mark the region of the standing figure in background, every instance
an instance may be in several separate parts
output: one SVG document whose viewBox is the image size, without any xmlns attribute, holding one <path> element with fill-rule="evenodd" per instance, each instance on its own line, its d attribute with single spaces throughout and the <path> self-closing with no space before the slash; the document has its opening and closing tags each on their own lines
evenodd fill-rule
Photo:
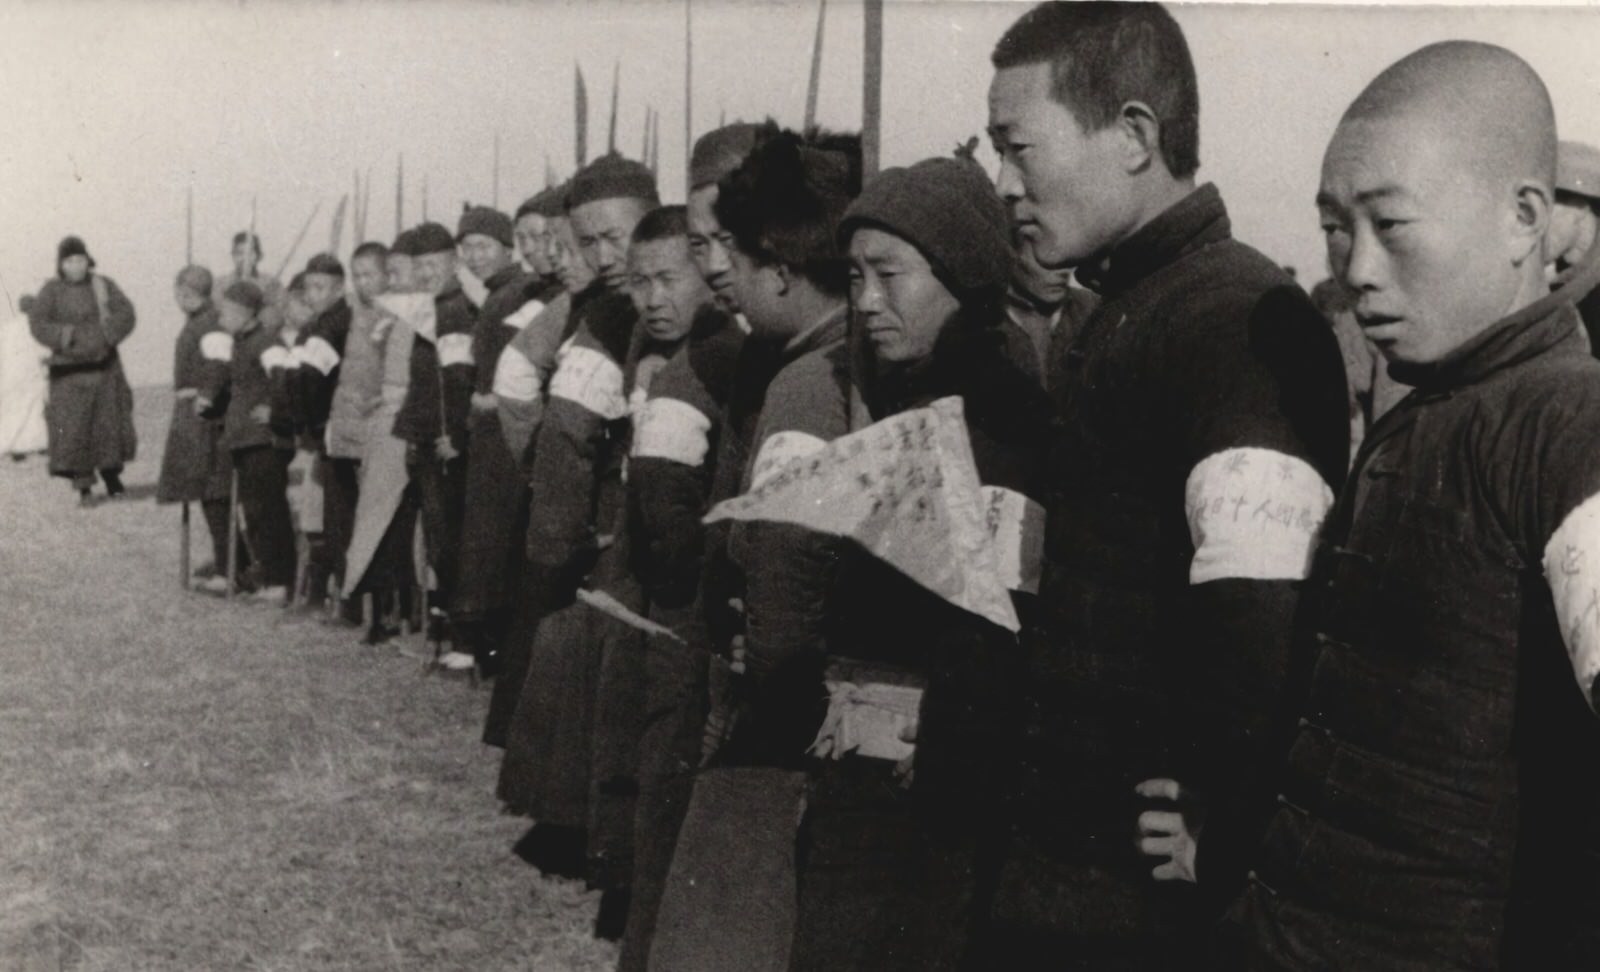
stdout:
<svg viewBox="0 0 1600 972">
<path fill-rule="evenodd" d="M 0 451 L 21 462 L 28 454 L 46 451 L 48 443 L 45 413 L 48 385 L 47 360 L 51 352 L 36 341 L 30 332 L 27 317 L 34 303 L 33 295 L 25 295 L 19 300 L 18 313 L 0 322 Z"/>
<path fill-rule="evenodd" d="M 1600 149 L 1584 143 L 1561 141 L 1558 150 L 1554 205 L 1545 245 L 1546 270 L 1553 290 L 1565 286 L 1582 266 L 1600 255 L 1594 245 L 1600 233 Z M 1582 324 L 1588 335 L 1592 354 L 1600 355 L 1600 291 L 1593 291 L 1578 298 L 1577 304 Z"/>
<path fill-rule="evenodd" d="M 33 336 L 50 349 L 50 399 L 47 408 L 51 474 L 70 479 L 84 506 L 92 505 L 91 490 L 98 470 L 109 494 L 112 499 L 125 493 L 120 477 L 124 464 L 134 458 L 137 446 L 132 411 L 132 395 L 116 347 L 134 331 L 135 308 L 112 279 L 94 273 L 95 264 L 81 238 L 69 235 L 58 245 L 57 278 L 44 284 L 28 318 Z"/>
<path fill-rule="evenodd" d="M 164 451 L 156 498 L 158 503 L 199 502 L 212 539 L 213 561 L 196 571 L 207 590 L 224 591 L 230 509 L 229 504 L 231 469 L 230 457 L 222 444 L 221 416 L 203 417 L 196 412 L 195 403 L 207 361 L 225 367 L 231 356 L 232 340 L 221 327 L 218 311 L 211 298 L 213 279 L 207 268 L 191 264 L 178 274 L 174 290 L 175 300 L 186 319 L 176 341 L 174 360 L 174 408 Z"/>
<path fill-rule="evenodd" d="M 262 253 L 260 238 L 251 231 L 240 231 L 232 237 L 231 250 L 234 270 L 216 282 L 214 292 L 219 299 L 235 282 L 247 281 L 260 288 L 265 302 L 261 313 L 262 323 L 266 328 L 275 332 L 284 321 L 289 295 L 277 277 L 261 273 L 258 266 Z"/>
</svg>

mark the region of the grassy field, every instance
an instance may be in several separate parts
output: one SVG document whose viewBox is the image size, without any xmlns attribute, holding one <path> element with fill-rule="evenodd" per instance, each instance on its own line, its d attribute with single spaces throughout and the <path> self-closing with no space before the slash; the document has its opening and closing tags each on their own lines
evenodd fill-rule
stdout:
<svg viewBox="0 0 1600 972">
<path fill-rule="evenodd" d="M 500 814 L 492 792 L 498 756 L 477 741 L 488 690 L 422 673 L 419 662 L 310 621 L 287 621 L 280 610 L 185 593 L 177 586 L 178 511 L 150 500 L 171 398 L 161 391 L 139 394 L 141 457 L 124 478 L 138 498 L 82 511 L 66 482 L 47 478 L 42 458 L 0 464 L 0 956 L 0 972 L 16 970 L 600 970 L 614 965 L 615 949 L 589 937 L 597 899 L 576 883 L 546 880 L 508 852 L 528 822 Z M 195 561 L 209 546 L 196 510 Z"/>
</svg>

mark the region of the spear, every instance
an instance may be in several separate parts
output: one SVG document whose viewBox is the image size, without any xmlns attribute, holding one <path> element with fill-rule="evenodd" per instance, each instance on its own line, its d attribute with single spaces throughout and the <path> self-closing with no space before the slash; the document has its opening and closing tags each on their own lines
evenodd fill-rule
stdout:
<svg viewBox="0 0 1600 972">
<path fill-rule="evenodd" d="M 620 72 L 620 59 L 614 63 L 613 87 L 608 139 L 608 152 L 616 153 L 616 142 L 618 111 Z"/>
<path fill-rule="evenodd" d="M 863 173 L 866 178 L 875 175 L 879 167 L 881 140 L 881 95 L 883 36 L 883 0 L 865 0 L 863 123 L 862 130 Z"/>
<path fill-rule="evenodd" d="M 357 214 L 356 229 L 357 245 L 366 240 L 367 221 L 370 210 L 371 176 L 371 168 L 370 166 L 361 185 L 361 202 Z"/>
<path fill-rule="evenodd" d="M 544 187 L 548 188 L 555 183 L 555 174 L 548 152 L 545 155 L 545 168 Z"/>
<path fill-rule="evenodd" d="M 492 206 L 498 210 L 499 202 L 500 149 L 500 136 L 497 130 L 494 135 L 493 148 L 492 197 Z"/>
<path fill-rule="evenodd" d="M 575 65 L 575 144 L 576 166 L 581 169 L 586 163 L 587 154 L 588 104 L 586 87 L 580 65 Z"/>
<path fill-rule="evenodd" d="M 648 165 L 649 159 L 650 136 L 651 134 L 652 109 L 647 106 L 644 121 L 643 139 L 640 158 Z"/>
<path fill-rule="evenodd" d="M 193 249 L 194 225 L 194 210 L 192 181 L 187 189 L 186 200 L 186 264 L 193 264 L 194 260 Z"/>
<path fill-rule="evenodd" d="M 650 157 L 650 167 L 653 173 L 659 169 L 660 125 L 660 116 L 658 112 L 654 114 L 654 123 L 652 127 Z"/>
<path fill-rule="evenodd" d="M 336 255 L 340 250 L 342 239 L 346 210 L 350 197 L 346 195 L 341 197 L 332 219 L 329 248 L 327 252 Z"/>
<path fill-rule="evenodd" d="M 357 246 L 364 236 L 364 217 L 362 195 L 362 187 L 360 171 L 357 167 L 353 172 L 353 188 L 351 196 L 352 201 L 353 235 Z"/>
<path fill-rule="evenodd" d="M 395 207 L 395 234 L 397 238 L 403 230 L 404 218 L 404 178 L 403 153 L 399 153 L 397 160 L 397 173 Z"/>
<path fill-rule="evenodd" d="M 429 219 L 428 206 L 428 177 L 426 171 L 422 177 L 422 183 L 421 187 L 422 197 L 421 201 L 422 213 L 422 221 L 426 223 Z"/>
<path fill-rule="evenodd" d="M 275 279 L 281 279 L 288 267 L 320 209 L 320 201 L 318 201 L 302 226 L 274 276 Z M 254 232 L 252 220 L 252 234 Z"/>
<path fill-rule="evenodd" d="M 803 130 L 810 131 L 815 125 L 816 119 L 824 38 L 824 28 L 826 9 L 826 0 L 819 2 L 817 23 L 809 75 Z"/>
</svg>

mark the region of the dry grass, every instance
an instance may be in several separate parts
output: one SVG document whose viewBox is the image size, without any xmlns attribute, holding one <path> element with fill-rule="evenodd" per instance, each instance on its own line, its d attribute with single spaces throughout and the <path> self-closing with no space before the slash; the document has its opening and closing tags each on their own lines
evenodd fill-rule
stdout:
<svg viewBox="0 0 1600 972">
<path fill-rule="evenodd" d="M 492 794 L 497 755 L 476 741 L 488 692 L 420 673 L 418 663 L 311 622 L 285 620 L 279 610 L 182 593 L 177 587 L 177 511 L 145 499 L 80 511 L 66 483 L 46 478 L 42 459 L 0 464 L 0 895 L 0 970 L 81 970 L 601 970 L 614 966 L 615 950 L 590 938 L 596 898 L 574 883 L 546 880 L 508 853 L 527 822 L 499 814 Z M 155 479 L 169 398 L 160 392 L 139 395 L 142 457 L 125 478 L 137 493 Z M 197 514 L 194 550 L 209 549 Z"/>
</svg>

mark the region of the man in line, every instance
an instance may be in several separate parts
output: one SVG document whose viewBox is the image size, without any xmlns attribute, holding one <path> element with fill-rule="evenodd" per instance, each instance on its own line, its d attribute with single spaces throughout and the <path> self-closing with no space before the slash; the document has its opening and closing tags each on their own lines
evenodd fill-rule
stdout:
<svg viewBox="0 0 1600 972">
<path fill-rule="evenodd" d="M 342 371 L 343 358 L 353 314 L 345 297 L 345 273 L 343 265 L 331 253 L 313 255 L 304 269 L 305 298 L 314 315 L 296 337 L 292 365 L 286 376 L 298 449 L 313 456 L 313 471 L 323 493 L 323 514 L 320 533 L 311 543 L 305 607 L 310 611 L 320 610 L 327 602 L 329 582 L 342 577 L 344 548 L 347 544 L 356 501 L 353 476 L 341 480 L 330 461 L 327 448 L 327 429 Z"/>
<path fill-rule="evenodd" d="M 263 323 L 269 330 L 276 332 L 283 322 L 288 301 L 288 294 L 279 279 L 260 272 L 259 263 L 262 257 L 261 239 L 252 232 L 241 230 L 231 240 L 231 255 L 234 270 L 216 282 L 214 293 L 220 298 L 235 282 L 246 281 L 255 285 L 264 294 Z"/>
<path fill-rule="evenodd" d="M 1373 429 L 1323 532 L 1306 601 L 1298 727 L 1291 730 L 1282 790 L 1244 893 L 1230 913 L 1228 969 L 1592 969 L 1600 959 L 1594 820 L 1600 796 L 1592 769 L 1600 755 L 1594 719 L 1600 656 L 1600 366 L 1588 355 L 1573 304 L 1596 280 L 1593 272 L 1550 294 L 1544 277 L 1544 241 L 1554 204 L 1555 120 L 1547 89 L 1529 64 L 1499 46 L 1457 41 L 1423 47 L 1382 71 L 1345 112 L 1324 157 L 1317 203 L 1333 273 L 1353 295 L 1358 321 L 1413 392 Z"/>
<path fill-rule="evenodd" d="M 1045 949 L 1074 968 L 1171 970 L 1195 966 L 1204 929 L 1243 880 L 1242 853 L 1256 838 L 1255 777 L 1286 678 L 1292 615 L 1313 538 L 1346 467 L 1345 385 L 1335 341 L 1301 289 L 1274 263 L 1231 237 L 1228 215 L 1216 187 L 1196 185 L 1199 116 L 1194 68 L 1181 28 L 1160 5 L 1046 3 L 1019 18 L 995 47 L 988 131 L 1001 160 L 998 184 L 1020 241 L 1043 268 L 1069 267 L 1101 300 L 1067 351 L 1048 477 L 1040 624 L 1023 634 L 1022 732 L 1011 845 L 998 880 L 992 930 L 980 952 L 982 967 L 1018 966 Z M 1147 834 L 1138 846 L 1128 837 L 1139 810 L 1169 813 L 1194 807 L 1168 782 L 1141 784 L 1176 775 L 1203 801 L 1214 844 L 1198 863 L 1168 853 L 1167 817 L 1141 820 Z M 1151 875 L 1195 878 L 1201 888 L 1158 885 Z"/>
<path fill-rule="evenodd" d="M 456 238 L 466 267 L 488 292 L 471 335 L 474 373 L 465 488 L 465 511 L 458 557 L 458 583 L 452 615 L 457 635 L 481 668 L 492 672 L 510 609 L 511 593 L 516 590 L 521 558 L 518 536 L 526 506 L 526 486 L 516 461 L 507 448 L 498 422 L 497 403 L 492 388 L 497 362 L 507 343 L 539 308 L 531 307 L 527 316 L 519 316 L 529 301 L 527 291 L 532 280 L 514 261 L 512 220 L 496 210 L 480 206 L 462 214 Z"/>
<path fill-rule="evenodd" d="M 395 420 L 394 433 L 408 443 L 407 469 L 419 503 L 429 562 L 436 583 L 435 598 L 429 613 L 430 637 L 440 641 L 448 636 L 448 614 L 455 587 L 460 531 L 464 510 L 465 456 L 474 373 L 471 352 L 471 333 L 478 313 L 462 291 L 457 274 L 456 240 L 444 226 L 430 221 L 416 228 L 412 241 L 418 289 L 435 297 L 435 334 L 418 334 L 412 345 L 406 398 Z M 440 658 L 441 666 L 450 671 L 469 671 L 476 661 L 453 644 Z"/>
</svg>

